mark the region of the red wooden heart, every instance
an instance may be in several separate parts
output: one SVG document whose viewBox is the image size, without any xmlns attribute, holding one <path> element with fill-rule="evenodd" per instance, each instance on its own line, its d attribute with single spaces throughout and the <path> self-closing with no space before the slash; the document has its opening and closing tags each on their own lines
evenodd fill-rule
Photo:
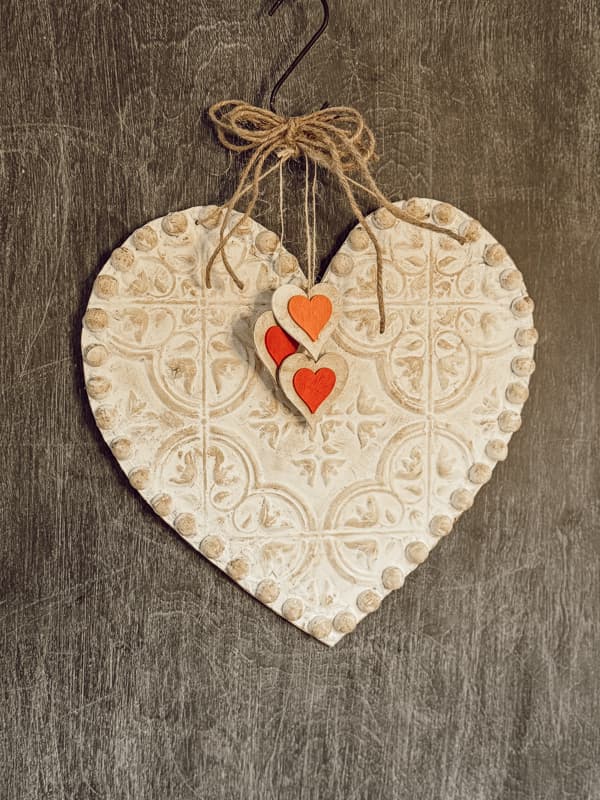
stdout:
<svg viewBox="0 0 600 800">
<path fill-rule="evenodd" d="M 295 390 L 298 395 L 306 404 L 313 414 L 332 391 L 336 383 L 336 374 L 331 368 L 323 367 L 314 372 L 307 368 L 301 368 L 293 375 L 293 385 Z"/>
<path fill-rule="evenodd" d="M 330 300 L 327 296 L 317 294 L 309 299 L 302 295 L 296 295 L 290 298 L 288 305 L 288 311 L 292 319 L 308 334 L 312 341 L 316 341 L 321 331 L 327 323 L 331 316 L 333 308 Z"/>
<path fill-rule="evenodd" d="M 269 354 L 278 367 L 289 356 L 296 352 L 298 348 L 298 343 L 291 337 L 279 326 L 272 326 L 266 330 L 264 339 L 266 348 Z"/>
</svg>

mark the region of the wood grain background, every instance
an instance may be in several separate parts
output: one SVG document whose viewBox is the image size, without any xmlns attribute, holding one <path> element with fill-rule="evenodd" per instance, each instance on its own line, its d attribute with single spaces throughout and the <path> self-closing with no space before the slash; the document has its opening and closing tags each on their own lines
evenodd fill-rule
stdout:
<svg viewBox="0 0 600 800">
<path fill-rule="evenodd" d="M 328 103 L 357 105 L 380 140 L 376 179 L 391 196 L 430 196 L 453 202 L 483 222 L 509 249 L 536 300 L 541 342 L 524 427 L 513 441 L 511 454 L 451 535 L 384 606 L 332 652 L 261 607 L 185 546 L 136 496 L 103 446 L 85 401 L 78 343 L 81 318 L 94 275 L 110 250 L 138 225 L 174 209 L 227 199 L 241 165 L 218 146 L 204 116 L 208 104 L 232 96 L 260 103 L 320 14 L 317 0 L 288 2 L 270 19 L 264 0 L 156 0 L 2 0 L 0 31 L 1 430 L 0 796 L 9 800 L 122 798 L 200 800 L 580 800 L 600 798 L 599 561 L 599 410 L 600 18 L 595 0 L 371 0 L 333 1 L 329 31 L 281 94 L 280 109 L 297 114 Z M 325 260 L 353 223 L 338 191 L 326 179 L 321 187 L 320 256 Z M 290 246 L 301 252 L 300 175 L 288 173 Z M 276 182 L 272 183 L 256 216 L 276 228 Z"/>
</svg>

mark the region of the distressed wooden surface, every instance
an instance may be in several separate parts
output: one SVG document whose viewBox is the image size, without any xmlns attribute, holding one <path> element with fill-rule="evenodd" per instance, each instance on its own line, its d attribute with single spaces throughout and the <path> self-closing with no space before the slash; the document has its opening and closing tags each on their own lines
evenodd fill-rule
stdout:
<svg viewBox="0 0 600 800">
<path fill-rule="evenodd" d="M 598 284 L 600 20 L 593 0 L 563 2 L 357 0 L 333 3 L 329 32 L 282 93 L 281 110 L 298 113 L 328 103 L 357 105 L 379 138 L 378 182 L 393 197 L 420 195 L 449 200 L 479 219 L 504 243 L 525 274 L 542 336 L 523 428 L 474 507 L 399 591 L 332 652 L 275 617 L 199 558 L 150 512 L 112 463 L 86 406 L 78 346 L 80 321 L 93 277 L 108 252 L 137 226 L 172 209 L 227 199 L 240 168 L 215 142 L 202 110 L 230 95 L 261 103 L 320 8 L 316 1 L 287 4 L 269 19 L 266 2 L 179 1 L 2 3 L 0 139 L 2 340 L 1 426 L 0 795 L 7 798 L 119 798 L 351 800 L 571 800 L 600 797 L 599 654 Z M 325 260 L 353 222 L 335 187 L 323 181 L 319 253 Z M 300 174 L 288 173 L 290 247 L 301 253 Z M 278 223 L 274 182 L 260 207 L 259 219 L 273 229 Z"/>
</svg>

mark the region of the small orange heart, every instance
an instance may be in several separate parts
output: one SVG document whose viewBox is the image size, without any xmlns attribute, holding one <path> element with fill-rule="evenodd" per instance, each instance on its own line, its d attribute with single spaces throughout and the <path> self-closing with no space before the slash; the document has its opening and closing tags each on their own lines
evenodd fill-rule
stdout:
<svg viewBox="0 0 600 800">
<path fill-rule="evenodd" d="M 331 301 L 327 296 L 317 294 L 311 297 L 310 299 L 302 295 L 296 295 L 291 298 L 288 303 L 288 311 L 292 319 L 308 334 L 312 341 L 316 341 L 320 333 L 330 319 L 333 310 Z"/>
<path fill-rule="evenodd" d="M 334 389 L 336 382 L 336 375 L 334 371 L 327 367 L 323 367 L 314 372 L 307 368 L 301 368 L 293 375 L 293 385 L 295 390 L 298 395 L 305 403 L 313 414 Z"/>
</svg>

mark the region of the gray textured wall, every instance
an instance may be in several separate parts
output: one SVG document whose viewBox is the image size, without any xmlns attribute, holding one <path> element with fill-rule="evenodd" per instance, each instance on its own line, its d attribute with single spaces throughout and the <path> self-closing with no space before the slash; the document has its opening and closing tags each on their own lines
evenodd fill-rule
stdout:
<svg viewBox="0 0 600 800">
<path fill-rule="evenodd" d="M 317 1 L 286 3 L 273 19 L 266 16 L 268 1 L 3 0 L 0 28 L 1 431 L 0 796 L 6 798 L 277 800 L 581 800 L 600 797 L 598 405 L 600 19 L 595 0 L 423 0 L 333 0 L 330 30 L 281 95 L 281 108 L 299 113 L 322 104 L 354 104 L 364 113 L 379 138 L 378 182 L 393 197 L 419 195 L 448 199 L 481 220 L 506 246 L 527 277 L 542 335 L 530 401 L 510 456 L 451 535 L 384 606 L 332 652 L 304 636 L 255 602 L 197 556 L 143 505 L 107 454 L 84 400 L 78 344 L 80 320 L 93 277 L 108 252 L 135 227 L 172 209 L 227 199 L 240 168 L 216 143 L 202 110 L 229 95 L 260 103 L 320 10 Z M 338 193 L 326 180 L 321 195 L 320 255 L 325 259 L 353 222 Z M 301 248 L 302 230 L 291 178 L 290 246 Z M 260 207 L 260 221 L 277 226 L 275 182 Z"/>
</svg>

